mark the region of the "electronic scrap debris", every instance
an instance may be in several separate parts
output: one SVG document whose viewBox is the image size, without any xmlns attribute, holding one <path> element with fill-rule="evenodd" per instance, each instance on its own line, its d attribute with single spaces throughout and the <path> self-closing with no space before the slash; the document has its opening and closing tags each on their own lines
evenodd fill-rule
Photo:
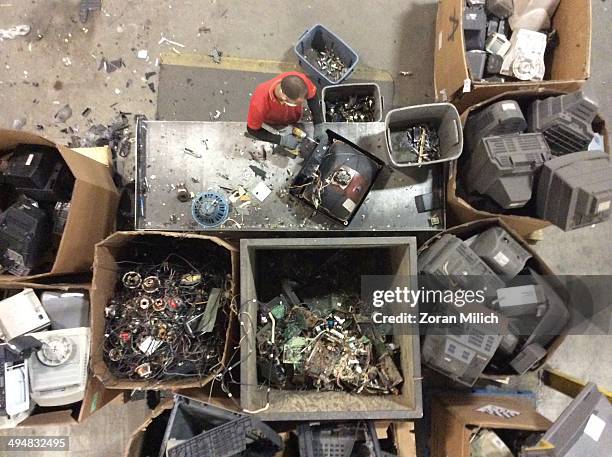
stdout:
<svg viewBox="0 0 612 457">
<path fill-rule="evenodd" d="M 498 83 L 514 81 L 538 81 L 545 78 L 545 59 L 559 44 L 557 30 L 552 28 L 551 19 L 560 1 L 540 2 L 521 1 L 519 5 L 511 0 L 467 0 L 463 12 L 463 27 L 466 56 L 471 81 Z"/>
<path fill-rule="evenodd" d="M 68 218 L 75 179 L 64 159 L 55 148 L 37 145 L 20 144 L 0 157 L 0 182 L 3 195 L 0 219 L 0 272 L 6 272 L 18 276 L 25 276 L 34 273 L 52 260 L 51 250 L 58 245 Z M 57 236 L 52 237 L 48 236 L 51 231 Z"/>
<path fill-rule="evenodd" d="M 149 261 L 129 262 L 119 271 L 115 296 L 105 309 L 106 321 L 104 352 L 104 359 L 112 373 L 119 378 L 142 379 L 166 379 L 207 376 L 220 366 L 226 337 L 225 333 L 229 303 L 231 299 L 231 277 L 214 255 L 198 252 L 187 258 L 177 254 L 170 254 L 157 265 Z"/>
<path fill-rule="evenodd" d="M 521 375 L 534 368 L 547 355 L 547 350 L 554 338 L 562 332 L 569 320 L 568 306 L 551 280 L 540 275 L 529 266 L 533 256 L 501 226 L 493 226 L 473 236 L 465 241 L 451 234 L 445 234 L 419 253 L 418 264 L 421 284 L 427 284 L 431 290 L 461 289 L 465 291 L 483 291 L 483 302 L 458 303 L 454 301 L 439 300 L 431 305 L 430 313 L 452 318 L 460 311 L 474 314 L 497 316 L 494 321 L 462 322 L 458 319 L 451 319 L 448 325 L 428 328 L 423 344 L 422 359 L 425 364 L 459 383 L 470 386 L 474 385 L 484 371 L 508 373 L 508 369 Z"/>
<path fill-rule="evenodd" d="M 283 294 L 267 303 L 260 304 L 258 317 L 257 352 L 259 375 L 268 383 L 282 389 L 312 389 L 328 391 L 341 390 L 357 393 L 384 394 L 398 394 L 403 379 L 395 362 L 396 349 L 364 313 L 364 305 L 358 297 L 343 295 L 328 296 L 328 300 L 310 300 L 303 302 L 293 292 L 289 284 L 285 282 Z"/>
<path fill-rule="evenodd" d="M 375 112 L 376 104 L 374 96 L 364 96 L 352 95 L 342 99 L 332 102 L 328 101 L 325 106 L 326 110 L 326 120 L 329 122 L 375 122 Z"/>
<path fill-rule="evenodd" d="M 395 158 L 398 163 L 418 163 L 427 162 L 440 159 L 440 142 L 437 129 L 433 126 L 428 124 L 419 124 L 408 127 L 404 130 L 392 131 L 390 134 L 390 139 Z"/>
<path fill-rule="evenodd" d="M 328 129 L 328 142 L 322 141 L 307 159 L 290 187 L 290 193 L 344 225 L 348 225 L 370 190 L 383 165 L 382 161 Z"/>
<path fill-rule="evenodd" d="M 548 220 L 566 231 L 607 220 L 609 216 L 612 181 L 609 176 L 609 157 L 601 144 L 601 120 L 597 118 L 597 105 L 579 91 L 554 97 L 510 100 L 505 99 L 469 114 L 465 125 L 466 153 L 459 164 L 458 176 L 460 184 L 457 188 L 461 197 L 478 209 L 496 213 L 510 212 Z"/>
</svg>

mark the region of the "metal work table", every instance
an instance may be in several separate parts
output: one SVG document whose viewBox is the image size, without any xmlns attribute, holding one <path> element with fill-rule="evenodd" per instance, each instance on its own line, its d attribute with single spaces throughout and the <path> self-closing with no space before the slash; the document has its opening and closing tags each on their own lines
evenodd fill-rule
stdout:
<svg viewBox="0 0 612 457">
<path fill-rule="evenodd" d="M 446 226 L 444 207 L 444 168 L 440 165 L 398 170 L 386 166 L 378 176 L 371 191 L 350 224 L 345 227 L 289 195 L 288 190 L 304 159 L 285 156 L 273 151 L 274 146 L 245 136 L 245 122 L 204 122 L 150 121 L 141 119 L 138 126 L 136 162 L 136 229 L 145 230 L 228 232 L 245 231 L 285 231 L 313 232 L 317 231 L 360 232 L 382 231 L 405 232 L 442 230 Z M 177 199 L 177 186 L 183 184 L 194 194 L 210 189 L 224 192 L 229 198 L 236 190 L 244 193 L 242 199 L 232 201 L 229 218 L 222 226 L 207 230 L 192 219 L 190 201 L 183 203 Z M 324 125 L 386 162 L 386 147 L 383 122 L 373 123 L 329 123 Z M 261 181 L 272 191 L 262 202 L 252 192 Z M 429 194 L 425 199 L 431 208 L 419 213 L 414 197 Z M 311 135 L 314 127 L 309 124 L 306 129 Z M 262 159 L 264 149 L 266 158 Z"/>
</svg>

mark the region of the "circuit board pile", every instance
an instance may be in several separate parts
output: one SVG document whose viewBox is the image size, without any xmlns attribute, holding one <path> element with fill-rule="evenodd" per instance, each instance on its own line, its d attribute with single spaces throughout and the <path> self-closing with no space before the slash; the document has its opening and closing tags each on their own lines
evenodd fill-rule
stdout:
<svg viewBox="0 0 612 457">
<path fill-rule="evenodd" d="M 286 281 L 281 295 L 259 307 L 257 341 L 257 361 L 259 376 L 278 389 L 312 389 L 324 391 L 346 391 L 354 393 L 387 394 L 398 394 L 403 378 L 394 360 L 399 349 L 387 341 L 387 336 L 380 333 L 378 327 L 372 324 L 370 316 L 360 314 L 361 302 L 358 297 L 334 294 L 302 303 Z"/>
<path fill-rule="evenodd" d="M 373 96 L 358 96 L 354 95 L 338 101 L 326 101 L 326 121 L 331 122 L 375 122 L 375 100 Z"/>
<path fill-rule="evenodd" d="M 115 296 L 110 301 L 105 309 L 106 324 L 105 329 L 104 359 L 111 372 L 119 378 L 164 380 L 189 377 L 204 377 L 216 371 L 221 365 L 228 317 L 227 312 L 231 298 L 231 278 L 219 272 L 206 272 L 178 255 L 171 255 L 159 265 L 137 264 L 119 270 Z"/>
</svg>

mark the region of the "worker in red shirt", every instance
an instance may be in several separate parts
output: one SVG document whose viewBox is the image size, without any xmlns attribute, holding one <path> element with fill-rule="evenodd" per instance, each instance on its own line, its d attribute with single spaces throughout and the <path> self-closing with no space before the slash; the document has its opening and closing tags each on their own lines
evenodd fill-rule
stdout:
<svg viewBox="0 0 612 457">
<path fill-rule="evenodd" d="M 316 102 L 316 87 L 306 75 L 298 72 L 286 72 L 257 86 L 251 98 L 247 122 L 247 131 L 254 137 L 260 140 L 280 145 L 292 151 L 298 147 L 299 139 L 290 133 L 278 135 L 264 129 L 264 124 L 274 127 L 283 127 L 296 123 L 301 119 L 303 112 L 303 103 L 307 102 L 313 117 L 313 122 L 317 123 L 319 117 Z"/>
</svg>

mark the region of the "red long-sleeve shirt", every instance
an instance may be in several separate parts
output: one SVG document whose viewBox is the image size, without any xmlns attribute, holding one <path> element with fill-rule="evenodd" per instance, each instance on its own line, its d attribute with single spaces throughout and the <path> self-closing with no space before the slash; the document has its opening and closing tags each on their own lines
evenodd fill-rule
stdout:
<svg viewBox="0 0 612 457">
<path fill-rule="evenodd" d="M 316 87 L 306 75 L 298 72 L 286 72 L 257 86 L 251 98 L 247 122 L 248 128 L 255 130 L 261 129 L 263 123 L 271 125 L 287 125 L 295 123 L 299 121 L 303 113 L 303 106 L 297 106 L 293 107 L 281 103 L 277 100 L 274 94 L 274 89 L 284 77 L 292 75 L 298 76 L 303 79 L 308 89 L 306 99 L 312 99 L 316 94 Z"/>
</svg>

